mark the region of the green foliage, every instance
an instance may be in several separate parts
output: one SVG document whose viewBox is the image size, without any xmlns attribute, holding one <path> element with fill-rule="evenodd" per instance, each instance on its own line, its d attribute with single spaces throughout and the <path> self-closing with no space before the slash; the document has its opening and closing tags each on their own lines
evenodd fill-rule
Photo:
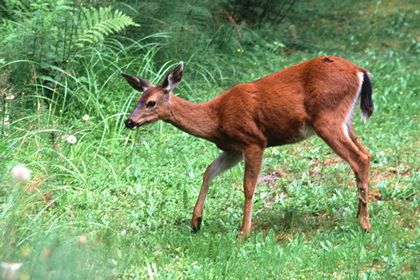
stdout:
<svg viewBox="0 0 420 280">
<path fill-rule="evenodd" d="M 124 10 L 134 18 L 143 28 L 132 30 L 126 35 L 135 40 L 145 37 L 149 34 L 163 32 L 168 35 L 158 42 L 164 45 L 155 57 L 156 63 L 163 64 L 169 61 L 183 61 L 189 64 L 188 70 L 195 80 L 204 81 L 203 86 L 217 85 L 224 89 L 250 77 L 259 75 L 258 71 L 271 71 L 270 66 L 278 64 L 283 60 L 283 34 L 275 32 L 285 28 L 284 24 L 278 24 L 264 32 L 265 28 L 261 28 L 245 21 L 238 21 L 230 15 L 231 7 L 226 6 L 224 1 L 209 2 L 205 1 L 165 1 L 133 1 L 129 3 L 131 8 L 140 13 L 133 13 L 131 9 Z"/>
<path fill-rule="evenodd" d="M 26 13 L 31 12 L 31 2 L 33 2 L 34 1 L 26 0 L 3 0 L 0 4 L 0 13 L 2 17 L 0 17 L 4 20 L 12 20 L 18 18 L 21 13 Z"/>
<path fill-rule="evenodd" d="M 231 20 L 238 22 L 244 21 L 250 24 L 255 24 L 260 27 L 267 23 L 270 27 L 281 23 L 291 10 L 294 6 L 297 1 L 295 0 L 265 0 L 261 1 L 255 0 L 230 0 L 226 2 L 225 6 L 226 12 L 226 16 L 232 16 Z"/>
<path fill-rule="evenodd" d="M 272 18 L 269 12 L 262 27 L 245 21 L 233 23 L 225 18 L 225 1 L 104 1 L 103 6 L 62 0 L 39 1 L 7 0 L 2 14 L 0 68 L 0 262 L 22 263 L 18 279 L 368 279 L 418 279 L 420 186 L 418 139 L 419 123 L 419 77 L 415 37 L 419 31 L 415 5 L 410 1 L 383 4 L 359 1 L 298 1 L 282 23 L 266 28 Z M 220 152 L 209 143 L 192 137 L 161 121 L 131 132 L 124 128 L 124 120 L 133 107 L 138 94 L 118 75 L 122 71 L 143 77 L 158 85 L 167 72 L 181 59 L 186 63 L 184 79 L 174 93 L 195 102 L 205 102 L 232 85 L 253 80 L 300 62 L 327 53 L 338 54 L 373 72 L 375 112 L 368 124 L 364 126 L 355 116 L 355 130 L 372 155 L 371 170 L 371 234 L 360 234 L 355 216 L 357 196 L 351 171 L 321 140 L 314 137 L 297 145 L 271 148 L 266 150 L 262 175 L 278 173 L 280 177 L 260 184 L 255 195 L 253 235 L 242 243 L 236 240 L 243 204 L 243 166 L 239 165 L 213 181 L 208 196 L 202 230 L 196 234 L 191 233 L 189 221 L 205 168 Z M 31 171 L 29 181 L 17 180 L 12 170 L 21 164 Z"/>
<path fill-rule="evenodd" d="M 24 94 L 42 107 L 47 102 L 47 110 L 56 114 L 60 115 L 71 110 L 75 115 L 88 114 L 104 116 L 103 108 L 109 104 L 102 102 L 101 106 L 98 101 L 110 88 L 107 84 L 112 82 L 112 78 L 102 85 L 97 85 L 99 79 L 97 69 L 102 66 L 101 77 L 109 77 L 120 71 L 119 66 L 115 65 L 115 61 L 119 59 L 127 64 L 131 63 L 132 58 L 126 59 L 118 57 L 125 49 L 130 50 L 133 54 L 152 53 L 154 49 L 153 44 L 147 44 L 150 49 L 144 50 L 145 46 L 139 41 L 124 45 L 110 37 L 129 26 L 139 27 L 131 18 L 120 11 L 112 8 L 95 7 L 85 8 L 81 5 L 75 7 L 73 1 L 64 0 L 48 1 L 39 1 L 31 4 L 28 9 L 22 9 L 12 18 L 17 21 L 5 20 L 5 25 L 2 30 L 6 35 L 2 41 L 4 52 L 0 53 L 5 58 L 0 66 L 1 71 L 8 74 L 0 76 L 0 83 L 5 85 L 6 90 L 10 91 L 10 87 L 14 88 L 14 96 L 20 96 Z M 14 118 L 18 112 L 8 112 L 5 107 L 2 111 L 3 117 Z M 16 10 L 23 5 L 17 2 L 14 6 L 9 2 L 8 7 Z M 33 106 L 21 101 L 22 108 L 30 110 Z M 85 68 L 87 63 L 92 63 L 93 67 Z"/>
<path fill-rule="evenodd" d="M 84 8 L 81 9 L 81 15 L 79 15 L 79 21 L 77 25 L 78 33 L 76 44 L 79 48 L 83 48 L 86 43 L 91 44 L 100 42 L 104 42 L 105 37 L 117 32 L 119 32 L 129 26 L 139 26 L 129 17 L 121 12 L 117 10 L 113 11 L 112 7 L 102 8 L 104 7 L 99 7 L 99 9 L 93 8 L 88 9 Z"/>
<path fill-rule="evenodd" d="M 11 78 L 14 84 L 27 83 L 34 78 L 33 71 L 37 72 L 35 76 L 43 75 L 53 78 L 54 67 L 66 68 L 66 63 L 83 55 L 84 48 L 97 44 L 101 44 L 112 35 L 130 26 L 139 26 L 129 17 L 118 10 L 111 11 L 111 7 L 85 8 L 81 5 L 75 6 L 73 1 L 65 0 L 46 1 L 39 1 L 30 4 L 28 9 L 20 9 L 25 4 L 18 1 L 9 2 L 8 7 L 17 13 L 12 20 L 3 19 L 5 25 L 2 30 L 2 34 L 8 34 L 1 41 L 3 49 L 2 55 L 8 63 L 3 66 L 3 71 L 10 68 L 13 72 Z M 20 64 L 26 60 L 26 67 Z"/>
</svg>

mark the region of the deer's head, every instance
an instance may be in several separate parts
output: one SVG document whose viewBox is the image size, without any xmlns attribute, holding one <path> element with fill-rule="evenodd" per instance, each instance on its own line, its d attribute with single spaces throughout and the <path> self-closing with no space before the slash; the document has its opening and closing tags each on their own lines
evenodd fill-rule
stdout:
<svg viewBox="0 0 420 280">
<path fill-rule="evenodd" d="M 180 82 L 182 78 L 183 62 L 180 62 L 166 77 L 161 85 L 156 86 L 144 79 L 131 75 L 125 73 L 121 73 L 131 86 L 138 91 L 142 92 L 142 94 L 138 99 L 136 107 L 130 116 L 125 122 L 126 127 L 133 130 L 143 125 L 155 122 L 155 121 L 167 118 L 169 111 L 169 107 L 171 100 L 171 92 Z"/>
</svg>

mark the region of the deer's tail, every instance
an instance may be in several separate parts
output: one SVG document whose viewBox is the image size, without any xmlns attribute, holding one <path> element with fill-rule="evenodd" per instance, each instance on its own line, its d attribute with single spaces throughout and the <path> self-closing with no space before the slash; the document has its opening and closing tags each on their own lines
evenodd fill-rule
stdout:
<svg viewBox="0 0 420 280">
<path fill-rule="evenodd" d="M 372 98 L 373 89 L 372 88 L 372 84 L 371 80 L 370 75 L 367 71 L 363 71 L 363 79 L 361 89 L 361 96 L 360 107 L 362 114 L 362 118 L 365 123 L 366 123 L 371 116 L 373 112 L 374 108 L 374 106 Z"/>
</svg>

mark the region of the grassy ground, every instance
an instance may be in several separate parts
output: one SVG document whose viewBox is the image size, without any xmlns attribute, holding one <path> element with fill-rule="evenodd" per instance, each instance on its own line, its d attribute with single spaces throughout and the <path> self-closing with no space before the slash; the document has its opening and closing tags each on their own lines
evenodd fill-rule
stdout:
<svg viewBox="0 0 420 280">
<path fill-rule="evenodd" d="M 375 113 L 367 125 L 363 125 L 358 114 L 354 119 L 356 131 L 372 155 L 371 174 L 371 214 L 372 234 L 360 233 L 355 215 L 357 208 L 357 193 L 351 169 L 321 141 L 315 137 L 296 145 L 271 148 L 266 151 L 262 175 L 280 174 L 260 183 L 255 196 L 253 235 L 241 243 L 235 239 L 241 222 L 243 197 L 242 190 L 243 166 L 239 165 L 214 180 L 207 199 L 202 230 L 196 234 L 191 233 L 189 223 L 204 169 L 221 152 L 209 143 L 192 137 L 163 122 L 159 122 L 132 132 L 123 128 L 123 121 L 134 106 L 135 94 L 117 74 L 121 70 L 135 74 L 139 62 L 130 63 L 132 57 L 116 52 L 99 58 L 92 53 L 91 59 L 86 59 L 86 75 L 71 81 L 72 87 L 63 84 L 68 94 L 61 108 L 54 111 L 41 95 L 28 97 L 21 93 L 13 99 L 3 99 L 3 112 L 7 112 L 9 120 L 1 127 L 0 150 L 2 180 L 0 188 L 0 261 L 22 263 L 19 279 L 348 279 L 419 279 L 420 232 L 419 131 L 419 85 L 418 58 L 413 57 L 419 34 L 418 23 L 414 20 L 420 8 L 408 0 L 401 7 L 360 2 L 349 10 L 350 2 L 323 8 L 310 1 L 308 9 L 317 7 L 319 17 L 310 22 L 294 21 L 298 31 L 297 48 L 303 45 L 302 37 L 314 42 L 310 51 L 291 51 L 291 56 L 275 55 L 270 58 L 239 52 L 232 54 L 237 61 L 250 60 L 248 79 L 236 83 L 249 81 L 326 52 L 344 57 L 373 72 Z M 207 101 L 227 88 L 189 78 L 187 63 L 183 84 L 175 93 L 196 102 Z M 18 182 L 11 177 L 10 171 L 16 164 L 25 164 L 32 172 L 30 182 Z M 170 64 L 153 74 L 143 73 L 143 77 L 152 80 L 162 76 Z M 85 107 L 69 114 L 72 104 L 87 103 Z M 350 12 L 360 16 L 346 18 L 345 7 Z M 234 80 L 235 74 L 227 71 L 226 80 Z M 76 136 L 77 142 L 70 144 L 68 136 Z M 110 79 L 101 79 L 103 72 L 109 74 Z"/>
</svg>

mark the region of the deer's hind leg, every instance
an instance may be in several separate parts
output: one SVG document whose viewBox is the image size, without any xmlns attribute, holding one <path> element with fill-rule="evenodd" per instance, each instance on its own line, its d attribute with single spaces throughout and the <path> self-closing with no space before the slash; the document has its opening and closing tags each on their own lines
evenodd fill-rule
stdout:
<svg viewBox="0 0 420 280">
<path fill-rule="evenodd" d="M 362 152 L 369 158 L 367 171 L 368 173 L 366 179 L 368 183 L 368 187 L 365 189 L 358 188 L 359 190 L 359 202 L 357 216 L 359 217 L 363 217 L 365 212 L 367 213 L 367 206 L 369 198 L 369 178 L 370 160 L 371 156 L 367 149 L 366 149 L 358 138 L 352 126 L 349 129 L 349 133 L 350 137 L 355 144 L 359 149 Z"/>
<path fill-rule="evenodd" d="M 368 209 L 369 195 L 369 180 L 370 158 L 370 154 L 357 137 L 350 123 L 334 121 L 332 124 L 330 118 L 324 122 L 322 120 L 314 124 L 314 128 L 318 135 L 342 158 L 349 163 L 356 177 L 358 192 L 358 201 L 359 201 L 357 214 L 359 217 L 359 223 L 362 230 L 365 231 L 370 232 L 370 225 Z"/>
</svg>

